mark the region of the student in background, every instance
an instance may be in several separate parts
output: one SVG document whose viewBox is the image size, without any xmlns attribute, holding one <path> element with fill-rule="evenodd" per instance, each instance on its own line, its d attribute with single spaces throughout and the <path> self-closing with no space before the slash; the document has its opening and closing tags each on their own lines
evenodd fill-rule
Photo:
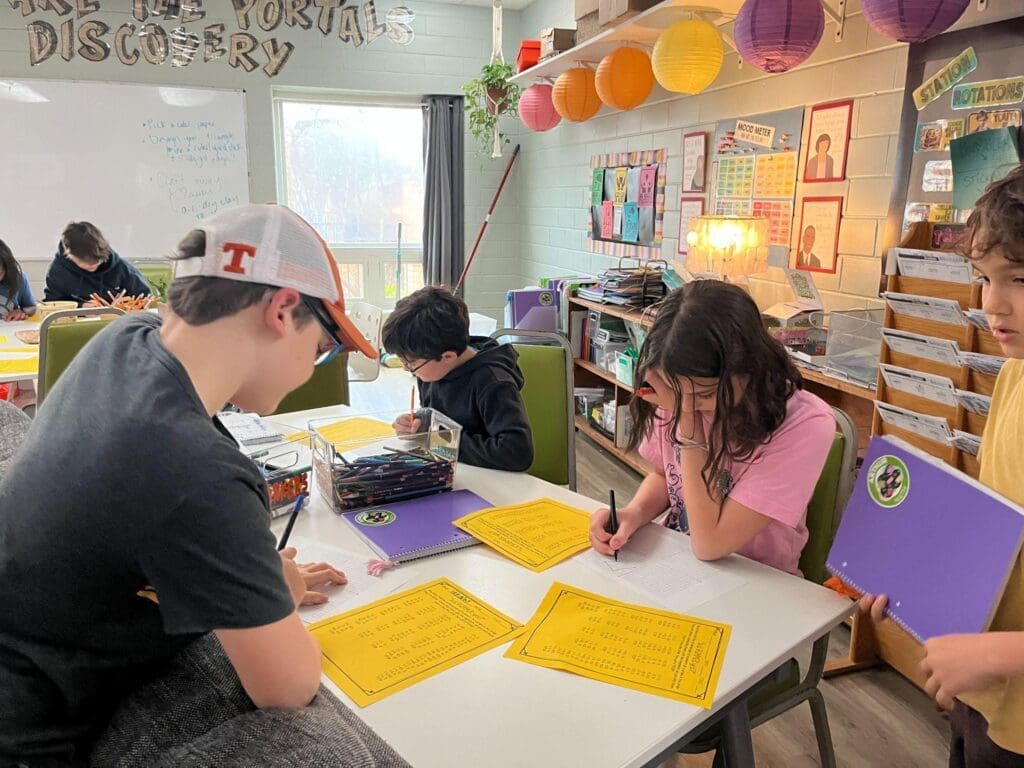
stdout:
<svg viewBox="0 0 1024 768">
<path fill-rule="evenodd" d="M 299 566 L 294 548 L 276 551 L 264 477 L 213 416 L 228 402 L 265 414 L 343 348 L 375 354 L 344 314 L 341 284 L 333 257 L 311 226 L 284 206 L 255 205 L 227 210 L 184 238 L 176 255 L 167 318 L 142 312 L 121 317 L 96 336 L 56 382 L 0 486 L 0 765 L 377 765 L 381 755 L 391 767 L 405 764 L 328 693 L 316 697 L 321 675 L 321 651 L 295 611 L 299 604 L 327 599 L 308 590 L 322 582 L 344 583 L 344 576 L 327 565 Z"/>
<path fill-rule="evenodd" d="M 89 303 L 91 295 L 95 293 L 107 300 L 122 293 L 127 296 L 151 295 L 152 291 L 137 269 L 114 252 L 98 228 L 88 222 L 70 222 L 63 231 L 54 259 L 47 273 L 44 297 L 46 301 L 77 301 L 80 305 Z"/>
<path fill-rule="evenodd" d="M 517 365 L 518 353 L 510 346 L 482 337 L 470 338 L 468 308 L 462 300 L 443 287 L 426 287 L 399 301 L 383 327 L 382 342 L 386 351 L 397 356 L 418 381 L 421 404 L 441 412 L 462 426 L 459 459 L 471 465 L 513 471 L 525 471 L 533 462 L 532 434 L 520 392 L 525 380 Z M 420 419 L 404 414 L 393 424 L 399 433 L 408 434 L 424 429 Z"/>
<path fill-rule="evenodd" d="M 932 637 L 925 642 L 921 667 L 927 678 L 925 688 L 944 708 L 951 708 L 950 768 L 1024 768 L 1024 555 L 1019 555 L 988 633 Z M 1024 504 L 1024 475 L 1021 471 L 1024 422 L 1024 166 L 1020 166 L 1003 179 L 990 185 L 976 203 L 967 223 L 964 248 L 982 283 L 982 306 L 993 334 L 1008 360 L 998 374 L 980 451 L 980 482 L 1019 504 Z M 876 620 L 882 619 L 887 601 L 885 596 L 864 595 L 860 606 Z"/>
<path fill-rule="evenodd" d="M 28 281 L 10 249 L 4 242 L 0 240 L 0 319 L 7 321 L 13 321 L 22 320 L 35 314 L 36 310 L 36 302 Z"/>
<path fill-rule="evenodd" d="M 631 442 L 654 467 L 630 502 L 617 510 L 619 527 L 614 537 L 606 531 L 608 509 L 597 510 L 591 517 L 590 538 L 596 551 L 609 555 L 626 545 L 633 532 L 668 510 L 665 525 L 689 533 L 693 554 L 708 561 L 736 553 L 797 575 L 799 558 L 808 537 L 805 512 L 835 436 L 836 426 L 830 406 L 802 389 L 802 378 L 780 344 L 766 334 L 755 302 L 738 286 L 716 281 L 695 281 L 675 290 L 661 303 L 639 357 L 638 376 L 645 386 L 631 404 L 633 423 Z"/>
</svg>

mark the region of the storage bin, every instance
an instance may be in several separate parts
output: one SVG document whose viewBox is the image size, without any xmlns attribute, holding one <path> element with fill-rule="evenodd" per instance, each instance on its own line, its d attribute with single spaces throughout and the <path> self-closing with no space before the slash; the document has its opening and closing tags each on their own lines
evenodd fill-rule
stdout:
<svg viewBox="0 0 1024 768">
<path fill-rule="evenodd" d="M 338 513 L 354 509 L 450 490 L 454 481 L 462 426 L 432 408 L 420 408 L 414 413 L 425 422 L 418 433 L 398 436 L 390 426 L 399 415 L 408 415 L 408 410 L 354 415 L 340 419 L 323 419 L 311 422 L 309 428 L 312 445 L 312 462 L 316 488 Z"/>
<path fill-rule="evenodd" d="M 884 309 L 862 309 L 830 312 L 826 345 L 826 369 L 869 387 L 874 387 L 877 375 L 881 344 L 881 330 L 884 317 Z"/>
<path fill-rule="evenodd" d="M 538 63 L 540 56 L 540 40 L 522 40 L 520 46 L 516 60 L 517 72 L 520 73 Z"/>
</svg>

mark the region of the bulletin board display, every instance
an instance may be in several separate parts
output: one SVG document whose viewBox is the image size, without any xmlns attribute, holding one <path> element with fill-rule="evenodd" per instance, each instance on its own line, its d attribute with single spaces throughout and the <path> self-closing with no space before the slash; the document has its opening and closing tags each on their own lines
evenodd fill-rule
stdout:
<svg viewBox="0 0 1024 768">
<path fill-rule="evenodd" d="M 934 222 L 934 236 L 946 239 L 933 247 L 948 247 L 962 229 L 971 208 L 954 208 L 954 179 L 950 143 L 960 137 L 993 129 L 1021 125 L 1024 108 L 1024 19 L 1017 18 L 977 28 L 949 33 L 910 48 L 897 162 L 894 171 L 895 184 L 886 231 L 886 246 L 893 246 L 914 221 Z"/>
<path fill-rule="evenodd" d="M 796 187 L 799 170 L 799 153 L 804 115 L 803 107 L 730 119 L 717 122 L 711 146 L 711 199 L 710 212 L 716 215 L 762 216 L 769 219 L 769 263 L 785 266 L 788 262 L 792 232 Z"/>
<path fill-rule="evenodd" d="M 667 149 L 659 149 L 634 152 L 597 155 L 591 157 L 590 214 L 588 218 L 588 251 L 616 257 L 626 257 L 642 259 L 660 258 L 663 238 L 667 168 Z"/>
</svg>

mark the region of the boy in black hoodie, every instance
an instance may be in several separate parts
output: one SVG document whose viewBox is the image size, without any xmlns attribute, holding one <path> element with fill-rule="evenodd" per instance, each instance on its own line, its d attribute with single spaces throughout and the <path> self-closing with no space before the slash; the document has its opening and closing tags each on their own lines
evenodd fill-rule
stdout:
<svg viewBox="0 0 1024 768">
<path fill-rule="evenodd" d="M 511 471 L 526 471 L 533 462 L 532 434 L 520 392 L 525 380 L 517 364 L 518 354 L 510 345 L 498 343 L 486 337 L 470 337 L 468 310 L 464 302 L 443 288 L 426 287 L 399 301 L 383 327 L 382 342 L 386 351 L 397 356 L 405 368 L 417 377 L 421 403 L 445 414 L 462 426 L 459 459 L 471 465 Z M 420 431 L 420 419 L 404 414 L 393 425 L 401 435 Z"/>
<path fill-rule="evenodd" d="M 111 248 L 98 228 L 88 222 L 71 222 L 62 234 L 55 257 L 48 270 L 44 295 L 46 301 L 68 300 L 84 304 L 89 302 L 94 292 L 106 300 L 123 292 L 126 296 L 151 295 L 152 291 L 137 269 L 131 264 L 123 260 Z"/>
</svg>

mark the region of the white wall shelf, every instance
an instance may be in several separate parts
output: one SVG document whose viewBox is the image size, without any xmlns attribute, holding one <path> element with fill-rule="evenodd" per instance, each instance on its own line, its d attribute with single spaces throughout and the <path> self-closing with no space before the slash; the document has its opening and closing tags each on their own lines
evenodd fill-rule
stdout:
<svg viewBox="0 0 1024 768">
<path fill-rule="evenodd" d="M 742 0 L 702 0 L 696 3 L 692 0 L 665 0 L 657 5 L 630 18 L 618 25 L 606 28 L 596 36 L 569 50 L 548 59 L 510 78 L 512 82 L 524 87 L 539 79 L 547 78 L 554 79 L 563 72 L 581 63 L 596 66 L 604 56 L 628 42 L 648 48 L 652 47 L 662 32 L 673 24 L 686 18 L 689 13 L 701 13 L 704 18 L 718 26 L 731 22 L 742 5 Z"/>
</svg>

